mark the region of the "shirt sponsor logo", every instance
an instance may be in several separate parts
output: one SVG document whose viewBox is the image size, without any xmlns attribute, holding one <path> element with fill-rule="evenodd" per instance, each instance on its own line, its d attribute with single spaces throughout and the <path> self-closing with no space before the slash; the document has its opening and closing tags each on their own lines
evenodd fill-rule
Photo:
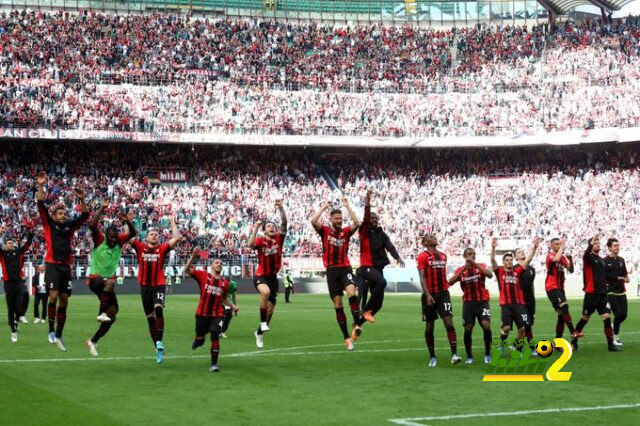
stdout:
<svg viewBox="0 0 640 426">
<path fill-rule="evenodd" d="M 330 236 L 329 235 L 328 240 L 329 244 L 333 246 L 342 247 L 345 243 L 345 239 L 343 238 L 337 238 Z M 340 237 L 342 237 L 342 234 L 340 234 Z"/>
<path fill-rule="evenodd" d="M 219 287 L 214 286 L 212 285 L 206 284 L 205 287 L 205 292 L 208 294 L 213 294 L 217 296 L 222 295 L 222 289 Z"/>
<path fill-rule="evenodd" d="M 474 282 L 478 282 L 480 278 L 480 275 L 478 274 L 474 274 L 476 275 L 465 277 L 463 277 L 462 280 L 463 283 Z"/>
<path fill-rule="evenodd" d="M 157 262 L 159 259 L 159 254 L 145 253 L 141 255 L 144 262 Z"/>
<path fill-rule="evenodd" d="M 263 250 L 264 255 L 267 256 L 274 255 L 278 253 L 279 249 L 280 248 L 276 245 L 275 245 L 271 247 L 265 247 Z"/>
</svg>

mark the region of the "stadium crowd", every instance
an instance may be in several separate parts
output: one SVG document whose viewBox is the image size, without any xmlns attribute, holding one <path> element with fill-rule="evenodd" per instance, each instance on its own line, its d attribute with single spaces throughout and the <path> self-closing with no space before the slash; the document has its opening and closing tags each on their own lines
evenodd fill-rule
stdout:
<svg viewBox="0 0 640 426">
<path fill-rule="evenodd" d="M 486 26 L 440 31 L 422 28 L 369 25 L 341 28 L 325 25 L 227 19 L 206 20 L 163 15 L 107 15 L 88 11 L 55 13 L 14 11 L 0 13 L 0 126 L 130 130 L 156 132 L 202 132 L 392 136 L 481 136 L 530 134 L 545 130 L 640 126 L 640 19 L 628 18 L 605 25 L 593 21 L 569 22 L 552 31 L 545 24 L 534 27 Z"/>
<path fill-rule="evenodd" d="M 5 235 L 21 236 L 21 222 L 37 218 L 34 199 L 34 179 L 38 170 L 46 170 L 50 177 L 48 202 L 74 206 L 73 187 L 81 186 L 89 193 L 90 210 L 95 210 L 106 195 L 113 201 L 109 217 L 113 220 L 116 210 L 132 209 L 136 214 L 135 225 L 145 234 L 150 227 L 159 227 L 169 236 L 168 214 L 176 211 L 183 238 L 176 255 L 186 255 L 196 244 L 211 251 L 246 255 L 252 253 L 246 246 L 251 227 L 257 219 L 277 219 L 275 199 L 284 198 L 289 225 L 285 252 L 295 256 L 318 256 L 321 251 L 319 239 L 307 219 L 324 198 L 339 206 L 340 190 L 348 196 L 361 214 L 366 188 L 375 190 L 374 207 L 380 214 L 382 224 L 405 259 L 413 258 L 419 252 L 419 235 L 434 231 L 439 237 L 442 250 L 456 256 L 468 245 L 486 253 L 491 235 L 528 241 L 534 234 L 548 240 L 556 235 L 565 238 L 579 263 L 579 252 L 595 231 L 607 236 L 617 236 L 625 247 L 638 247 L 640 243 L 640 173 L 637 147 L 575 148 L 510 148 L 474 150 L 375 151 L 329 152 L 320 150 L 199 146 L 116 144 L 105 145 L 76 142 L 63 144 L 24 144 L 5 145 L 0 158 L 0 213 Z M 190 173 L 186 183 L 159 184 L 154 178 L 158 170 L 181 170 Z M 89 233 L 85 230 L 78 234 L 77 256 L 86 258 L 91 248 Z M 41 257 L 44 248 L 40 227 L 31 253 Z M 640 259 L 635 253 L 629 253 L 628 262 L 635 267 Z M 358 259 L 358 243 L 352 246 L 352 259 Z"/>
</svg>

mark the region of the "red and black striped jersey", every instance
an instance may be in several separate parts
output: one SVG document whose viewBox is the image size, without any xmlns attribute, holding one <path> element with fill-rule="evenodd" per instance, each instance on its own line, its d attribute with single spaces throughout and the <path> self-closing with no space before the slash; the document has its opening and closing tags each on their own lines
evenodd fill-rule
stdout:
<svg viewBox="0 0 640 426">
<path fill-rule="evenodd" d="M 454 275 L 459 275 L 458 281 L 460 282 L 461 288 L 463 291 L 463 302 L 480 301 L 489 301 L 490 297 L 489 293 L 485 286 L 485 281 L 486 277 L 478 267 L 468 267 L 467 265 L 460 267 L 455 271 Z M 486 268 L 486 265 L 480 264 L 485 268 Z"/>
<path fill-rule="evenodd" d="M 223 278 L 217 279 L 205 271 L 195 270 L 192 274 L 200 289 L 200 297 L 196 312 L 196 316 L 213 317 L 223 317 L 225 313 L 223 303 L 226 299 L 229 286 L 229 282 Z"/>
<path fill-rule="evenodd" d="M 510 271 L 506 271 L 503 267 L 498 267 L 496 271 L 496 276 L 498 281 L 499 291 L 499 302 L 500 306 L 515 304 L 525 305 L 524 295 L 520 283 L 520 277 L 525 270 L 522 266 L 518 265 Z"/>
<path fill-rule="evenodd" d="M 446 274 L 446 268 L 447 258 L 446 254 L 436 251 L 435 252 L 423 251 L 417 258 L 417 266 L 419 271 L 424 270 L 427 288 L 431 294 L 437 294 L 448 290 L 449 286 Z"/>
<path fill-rule="evenodd" d="M 565 278 L 565 268 L 570 268 L 570 261 L 566 256 L 562 256 L 560 261 L 554 262 L 553 260 L 556 254 L 551 252 L 547 255 L 546 262 L 547 275 L 545 282 L 545 288 L 547 292 L 558 289 L 559 290 L 564 290 Z"/>
<path fill-rule="evenodd" d="M 589 250 L 583 254 L 583 292 L 591 294 L 607 294 L 606 273 L 606 268 L 604 259 Z"/>
<path fill-rule="evenodd" d="M 282 264 L 282 260 L 283 246 L 286 234 L 277 233 L 273 239 L 267 239 L 263 237 L 256 238 L 255 245 L 258 256 L 258 267 L 255 275 L 264 277 L 277 275 L 281 268 Z"/>
<path fill-rule="evenodd" d="M 133 240 L 132 246 L 136 253 L 139 267 L 138 274 L 138 281 L 141 286 L 148 287 L 163 286 L 166 284 L 164 270 L 164 266 L 166 255 L 169 251 L 171 247 L 167 243 L 152 247 L 137 240 Z"/>
<path fill-rule="evenodd" d="M 343 227 L 342 229 L 336 230 L 332 227 L 324 225 L 318 232 L 322 239 L 323 253 L 323 260 L 325 268 L 342 267 L 347 267 L 351 266 L 348 256 L 348 252 L 350 239 L 354 232 L 347 226 Z"/>
<path fill-rule="evenodd" d="M 73 259 L 71 245 L 71 241 L 74 234 L 89 218 L 89 212 L 84 212 L 75 219 L 66 222 L 62 224 L 55 222 L 49 213 L 43 201 L 38 201 L 37 204 L 44 231 L 44 237 L 46 245 L 46 251 L 45 262 L 58 264 L 69 265 L 73 264 Z"/>
</svg>

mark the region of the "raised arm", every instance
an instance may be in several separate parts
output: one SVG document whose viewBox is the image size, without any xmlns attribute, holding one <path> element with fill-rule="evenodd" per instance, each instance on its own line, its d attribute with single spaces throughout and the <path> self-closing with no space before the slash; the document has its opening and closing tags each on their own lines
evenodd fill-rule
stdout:
<svg viewBox="0 0 640 426">
<path fill-rule="evenodd" d="M 570 254 L 565 256 L 566 257 L 568 261 L 568 265 L 567 268 L 570 273 L 574 273 L 574 265 L 572 256 Z"/>
<path fill-rule="evenodd" d="M 329 203 L 325 201 L 321 204 L 321 205 L 313 214 L 310 219 L 310 221 L 312 225 L 316 231 L 320 231 L 322 228 L 322 224 L 320 221 L 321 216 L 323 212 L 329 208 Z"/>
<path fill-rule="evenodd" d="M 47 176 L 45 172 L 39 172 L 37 175 L 37 186 L 36 199 L 39 203 L 45 201 L 44 185 L 46 184 L 47 180 Z"/>
<path fill-rule="evenodd" d="M 127 241 L 130 241 L 138 235 L 138 232 L 134 225 L 132 221 L 133 217 L 133 212 L 128 213 L 130 214 L 119 213 L 118 217 L 122 222 L 126 224 L 127 228 L 128 228 Z"/>
<path fill-rule="evenodd" d="M 257 234 L 259 230 L 262 225 L 262 221 L 258 220 L 254 225 L 248 243 L 249 248 L 254 249 L 255 249 L 256 245 L 256 242 Z"/>
<path fill-rule="evenodd" d="M 88 224 L 89 228 L 92 232 L 92 234 L 97 231 L 98 227 L 98 223 L 99 223 L 101 219 L 105 209 L 110 205 L 110 199 L 108 198 L 104 198 L 102 202 L 101 206 L 95 213 L 93 217 L 89 220 Z"/>
<path fill-rule="evenodd" d="M 89 213 L 89 209 L 87 204 L 86 203 L 86 195 L 85 191 L 79 188 L 77 188 L 75 192 L 76 192 L 76 195 L 80 202 L 81 205 L 81 209 L 83 216 L 84 214 L 88 215 Z"/>
<path fill-rule="evenodd" d="M 180 233 L 177 226 L 175 213 L 171 213 L 173 214 L 170 217 L 170 222 L 172 233 L 172 237 L 168 242 L 169 247 L 172 248 L 178 243 L 181 237 Z"/>
<path fill-rule="evenodd" d="M 360 219 L 357 216 L 353 210 L 350 204 L 348 199 L 344 196 L 341 201 L 343 206 L 345 207 L 350 217 L 351 222 L 350 227 L 351 232 L 355 231 L 360 225 L 361 223 Z"/>
<path fill-rule="evenodd" d="M 196 246 L 193 250 L 191 255 L 186 264 L 184 268 L 184 273 L 185 277 L 191 277 L 192 274 L 194 269 L 193 266 L 193 262 L 195 258 L 199 256 L 200 248 Z"/>
<path fill-rule="evenodd" d="M 367 225 L 369 225 L 370 221 L 371 209 L 371 199 L 372 191 L 370 188 L 366 193 L 364 215 L 362 222 L 362 224 Z"/>
<path fill-rule="evenodd" d="M 285 211 L 283 205 L 283 200 L 277 200 L 276 202 L 276 206 L 279 212 L 281 223 L 280 231 L 282 235 L 287 233 L 288 225 Z"/>
<path fill-rule="evenodd" d="M 539 240 L 536 236 L 533 241 L 533 246 L 531 250 L 522 265 L 522 267 L 526 269 L 530 264 L 537 250 L 539 244 Z"/>
<path fill-rule="evenodd" d="M 20 253 L 25 253 L 30 247 L 33 241 L 34 235 L 34 229 L 33 225 L 30 221 L 28 224 L 25 224 L 25 229 L 27 236 L 27 238 L 24 244 L 19 249 Z"/>
<path fill-rule="evenodd" d="M 498 267 L 498 265 L 495 258 L 495 253 L 498 242 L 497 243 L 497 238 L 493 237 L 492 239 L 491 246 L 491 262 L 493 271 L 497 271 Z"/>
</svg>

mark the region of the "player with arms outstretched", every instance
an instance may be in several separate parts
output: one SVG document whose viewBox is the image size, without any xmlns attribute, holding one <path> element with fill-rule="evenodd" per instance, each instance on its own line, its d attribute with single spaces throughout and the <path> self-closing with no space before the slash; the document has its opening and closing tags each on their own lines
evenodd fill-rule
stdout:
<svg viewBox="0 0 640 426">
<path fill-rule="evenodd" d="M 287 231 L 287 220 L 282 200 L 276 200 L 276 206 L 280 213 L 281 226 L 279 230 L 274 222 L 267 221 L 263 227 L 260 221 L 255 224 L 248 243 L 249 248 L 257 250 L 258 258 L 258 267 L 254 279 L 254 285 L 260 296 L 259 303 L 260 323 L 257 330 L 254 334 L 257 348 L 264 348 L 263 334 L 269 330 L 269 324 L 273 316 L 277 298 L 279 284 L 277 276 L 282 266 L 282 253 Z M 256 237 L 260 228 L 264 231 L 264 237 Z"/>
<path fill-rule="evenodd" d="M 59 350 L 66 351 L 62 338 L 65 323 L 69 297 L 71 292 L 71 266 L 73 262 L 71 243 L 74 234 L 89 219 L 89 210 L 85 201 L 86 193 L 78 187 L 75 192 L 81 206 L 82 213 L 77 218 L 70 220 L 67 208 L 63 205 L 58 205 L 54 207 L 53 215 L 50 215 L 45 204 L 46 195 L 43 188 L 47 181 L 47 174 L 41 171 L 37 176 L 37 188 L 36 199 L 40 217 L 42 221 L 46 246 L 45 269 L 45 282 L 49 292 L 49 300 L 47 308 L 47 312 L 49 327 L 49 343 L 56 344 Z"/>
<path fill-rule="evenodd" d="M 117 218 L 127 225 L 128 233 L 121 234 L 117 226 L 113 224 L 104 232 L 100 231 L 99 224 L 105 210 L 110 206 L 110 200 L 105 197 L 100 208 L 89 222 L 90 229 L 94 245 L 91 255 L 91 266 L 87 283 L 92 291 L 99 298 L 99 313 L 96 319 L 100 324 L 94 336 L 85 342 L 92 356 L 98 356 L 97 343 L 109 330 L 116 320 L 116 315 L 119 309 L 115 292 L 116 274 L 122 254 L 122 247 L 138 234 L 132 222 L 132 218 L 122 213 Z"/>
<path fill-rule="evenodd" d="M 163 343 L 165 292 L 165 282 L 164 265 L 168 252 L 180 241 L 180 234 L 175 219 L 175 214 L 171 214 L 170 221 L 172 236 L 167 243 L 159 244 L 159 231 L 155 229 L 149 230 L 146 237 L 146 244 L 134 238 L 132 246 L 136 253 L 139 266 L 138 281 L 141 287 L 141 296 L 144 312 L 147 318 L 150 335 L 156 349 L 156 362 L 159 364 L 163 362 L 165 349 Z"/>
<path fill-rule="evenodd" d="M 200 289 L 200 297 L 195 316 L 195 336 L 192 346 L 193 351 L 203 345 L 207 334 L 210 334 L 211 344 L 210 352 L 211 360 L 209 371 L 218 373 L 220 370 L 217 364 L 220 348 L 220 336 L 224 321 L 225 312 L 224 305 L 229 306 L 236 315 L 239 309 L 227 298 L 229 282 L 221 276 L 223 265 L 221 259 L 214 259 L 211 265 L 211 275 L 205 270 L 195 270 L 192 264 L 200 252 L 200 248 L 195 248 L 185 267 L 185 276 L 190 276 L 195 279 Z"/>
<path fill-rule="evenodd" d="M 371 212 L 371 199 L 372 191 L 368 190 L 366 194 L 364 217 L 359 229 L 360 245 L 360 274 L 365 284 L 364 288 L 371 287 L 371 298 L 365 303 L 363 314 L 358 324 L 354 328 L 351 336 L 354 341 L 360 336 L 364 322 L 375 322 L 374 316 L 382 307 L 384 299 L 384 292 L 387 285 L 383 272 L 385 266 L 390 263 L 387 255 L 388 251 L 396 260 L 400 266 L 404 267 L 404 263 L 390 239 L 378 223 L 378 217 L 376 213 Z"/>
<path fill-rule="evenodd" d="M 493 237 L 492 241 L 491 258 L 492 268 L 497 278 L 500 294 L 499 298 L 501 309 L 502 329 L 499 341 L 503 342 L 507 339 L 513 322 L 518 329 L 516 349 L 521 351 L 523 346 L 520 342 L 522 342 L 526 334 L 525 327 L 528 323 L 528 312 L 526 308 L 524 296 L 520 282 L 521 276 L 533 259 L 539 243 L 537 238 L 534 238 L 533 247 L 523 262 L 514 268 L 514 255 L 510 252 L 503 255 L 503 266 L 498 266 L 495 257 L 495 253 L 498 243 L 497 239 Z"/>
<path fill-rule="evenodd" d="M 354 348 L 352 339 L 347 328 L 347 322 L 343 306 L 343 294 L 346 292 L 348 298 L 355 327 L 360 322 L 360 309 L 352 270 L 348 255 L 350 239 L 360 225 L 360 221 L 351 207 L 347 198 L 342 198 L 342 205 L 346 208 L 351 220 L 350 226 L 343 226 L 342 210 L 338 209 L 330 210 L 330 222 L 331 226 L 323 225 L 321 219 L 323 212 L 329 209 L 329 202 L 323 202 L 319 209 L 310 218 L 311 224 L 322 239 L 323 255 L 323 262 L 326 269 L 326 275 L 329 293 L 335 309 L 337 322 L 343 335 L 346 348 L 350 351 Z"/>
<path fill-rule="evenodd" d="M 453 313 L 448 281 L 446 274 L 447 255 L 437 250 L 438 241 L 434 234 L 428 234 L 422 238 L 422 244 L 426 249 L 417 256 L 417 266 L 419 273 L 422 290 L 422 320 L 426 322 L 425 339 L 430 356 L 429 367 L 435 367 L 437 363 L 435 352 L 434 333 L 435 321 L 438 317 L 442 318 L 452 353 L 451 364 L 458 364 L 461 360 L 457 353 L 457 338 L 452 319 Z"/>
<path fill-rule="evenodd" d="M 458 268 L 449 279 L 449 284 L 452 285 L 459 281 L 463 292 L 463 313 L 464 341 L 467 358 L 465 364 L 473 364 L 472 345 L 472 332 L 475 325 L 476 319 L 482 328 L 484 335 L 485 353 L 484 360 L 486 365 L 491 362 L 491 347 L 492 335 L 490 323 L 490 309 L 489 302 L 490 298 L 489 293 L 485 286 L 485 279 L 494 277 L 492 273 L 485 264 L 476 262 L 476 254 L 474 248 L 466 248 L 463 253 L 465 261 L 465 265 Z"/>
</svg>

